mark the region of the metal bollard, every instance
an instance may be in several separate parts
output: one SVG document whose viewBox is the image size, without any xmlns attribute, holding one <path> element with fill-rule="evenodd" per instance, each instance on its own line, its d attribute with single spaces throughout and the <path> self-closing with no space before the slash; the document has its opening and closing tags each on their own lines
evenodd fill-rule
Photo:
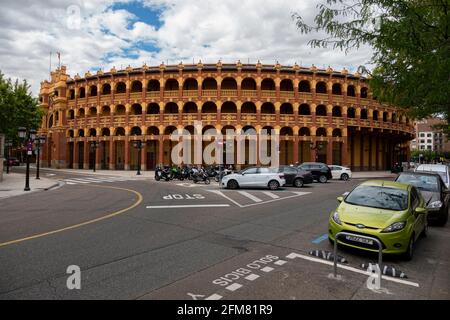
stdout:
<svg viewBox="0 0 450 320">
<path fill-rule="evenodd" d="M 359 237 L 362 238 L 374 241 L 378 246 L 378 267 L 379 265 L 378 279 L 381 287 L 382 271 L 381 273 L 382 267 L 382 246 L 381 242 L 377 239 L 372 237 L 364 236 L 358 234 L 354 234 L 346 232 L 340 232 L 335 235 L 334 248 L 334 276 L 336 279 L 337 275 L 337 241 L 340 236 L 346 236 L 346 235 Z"/>
</svg>

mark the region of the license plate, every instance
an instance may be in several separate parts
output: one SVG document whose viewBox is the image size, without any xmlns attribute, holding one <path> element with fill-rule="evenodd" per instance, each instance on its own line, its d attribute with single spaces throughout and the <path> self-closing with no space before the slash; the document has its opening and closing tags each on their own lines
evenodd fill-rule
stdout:
<svg viewBox="0 0 450 320">
<path fill-rule="evenodd" d="M 355 236 L 346 235 L 346 240 L 357 242 L 370 245 L 373 245 L 373 240 L 368 239 Z"/>
</svg>

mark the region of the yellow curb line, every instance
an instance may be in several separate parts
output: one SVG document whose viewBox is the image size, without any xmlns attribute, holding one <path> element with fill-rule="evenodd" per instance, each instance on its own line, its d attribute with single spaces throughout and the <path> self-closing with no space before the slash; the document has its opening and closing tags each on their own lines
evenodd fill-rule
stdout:
<svg viewBox="0 0 450 320">
<path fill-rule="evenodd" d="M 134 204 L 128 207 L 112 213 L 105 216 L 74 225 L 67 227 L 35 235 L 27 237 L 2 243 L 0 243 L 0 247 L 2 247 L 39 238 L 74 229 L 82 227 L 91 224 L 104 220 L 112 218 L 128 211 L 136 207 L 141 204 L 143 200 L 143 196 L 139 192 L 129 189 L 115 187 L 95 185 L 86 185 L 89 186 L 96 187 L 113 189 L 131 192 L 138 196 L 138 200 Z"/>
</svg>

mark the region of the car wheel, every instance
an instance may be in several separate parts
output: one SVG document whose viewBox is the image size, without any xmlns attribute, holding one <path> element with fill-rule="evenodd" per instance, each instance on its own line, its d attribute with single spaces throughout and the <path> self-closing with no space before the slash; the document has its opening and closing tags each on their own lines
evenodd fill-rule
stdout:
<svg viewBox="0 0 450 320">
<path fill-rule="evenodd" d="M 322 183 L 327 183 L 328 180 L 326 176 L 325 175 L 321 175 L 319 178 L 319 182 Z"/>
<path fill-rule="evenodd" d="M 205 179 L 205 184 L 209 185 L 210 183 L 210 179 L 208 178 Z"/>
<path fill-rule="evenodd" d="M 341 179 L 344 181 L 348 181 L 349 179 L 349 175 L 345 173 L 341 175 Z"/>
<path fill-rule="evenodd" d="M 239 187 L 238 182 L 235 180 L 230 180 L 227 184 L 227 188 L 230 189 L 238 189 Z"/>
<path fill-rule="evenodd" d="M 294 180 L 294 186 L 298 188 L 300 188 L 304 186 L 304 184 L 303 179 L 299 178 L 298 178 Z"/>
<path fill-rule="evenodd" d="M 404 255 L 404 259 L 407 261 L 411 261 L 413 259 L 414 251 L 414 235 L 413 235 L 410 240 L 408 246 L 408 248 Z"/>
<path fill-rule="evenodd" d="M 273 180 L 271 180 L 268 184 L 268 188 L 271 190 L 277 190 L 280 186 L 281 185 L 277 182 L 279 181 Z"/>
</svg>

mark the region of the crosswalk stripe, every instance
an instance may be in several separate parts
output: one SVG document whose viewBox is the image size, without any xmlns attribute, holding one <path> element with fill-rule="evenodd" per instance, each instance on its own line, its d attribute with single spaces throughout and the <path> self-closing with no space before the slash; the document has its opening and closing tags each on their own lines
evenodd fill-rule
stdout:
<svg viewBox="0 0 450 320">
<path fill-rule="evenodd" d="M 259 198 L 247 192 L 243 191 L 239 191 L 239 195 L 240 194 L 250 199 L 255 202 L 261 202 L 263 201 Z"/>
<path fill-rule="evenodd" d="M 80 181 L 72 179 L 67 179 L 63 181 L 74 184 L 87 184 L 92 183 L 92 181 L 90 182 L 84 181 Z"/>
<path fill-rule="evenodd" d="M 277 199 L 281 198 L 277 195 L 273 193 L 266 191 L 262 192 L 262 193 L 268 196 L 273 199 Z"/>
</svg>

